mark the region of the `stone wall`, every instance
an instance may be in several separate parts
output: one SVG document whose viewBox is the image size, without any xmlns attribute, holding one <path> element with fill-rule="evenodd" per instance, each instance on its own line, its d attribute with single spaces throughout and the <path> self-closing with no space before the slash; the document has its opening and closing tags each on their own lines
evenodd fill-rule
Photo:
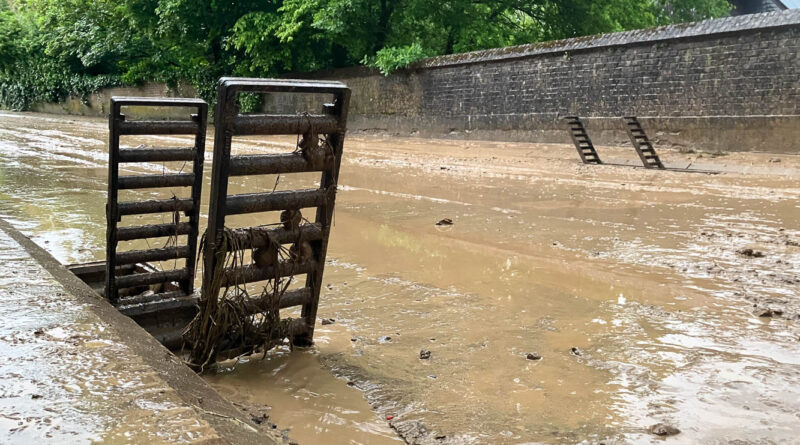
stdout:
<svg viewBox="0 0 800 445">
<path fill-rule="evenodd" d="M 559 117 L 576 114 L 586 118 L 587 127 L 597 144 L 627 141 L 619 116 L 637 115 L 658 143 L 715 151 L 754 150 L 776 152 L 800 152 L 800 9 L 777 12 L 719 19 L 694 23 L 432 58 L 386 77 L 368 69 L 346 69 L 292 76 L 341 80 L 353 88 L 350 129 L 356 131 L 376 131 L 404 134 L 525 141 L 569 142 Z M 281 100 L 271 100 L 267 106 L 288 105 Z"/>
<path fill-rule="evenodd" d="M 149 97 L 195 97 L 196 93 L 194 88 L 189 85 L 180 85 L 173 89 L 162 83 L 149 83 L 138 87 L 121 87 L 109 88 L 90 95 L 84 100 L 79 97 L 69 97 L 65 101 L 56 103 L 43 103 L 35 104 L 30 108 L 36 112 L 107 117 L 109 112 L 110 97 L 117 96 Z M 156 110 L 147 108 L 134 107 L 137 109 L 125 110 L 128 115 L 137 118 L 185 118 L 187 114 L 185 109 L 165 107 Z"/>
<path fill-rule="evenodd" d="M 352 88 L 349 128 L 351 132 L 376 132 L 418 136 L 570 143 L 560 117 L 575 114 L 583 117 L 595 144 L 628 144 L 620 116 L 637 115 L 656 144 L 711 151 L 763 151 L 781 153 L 800 153 L 800 10 L 788 10 L 692 23 L 431 58 L 386 77 L 365 67 L 299 74 L 290 77 L 342 80 Z M 73 97 L 64 104 L 44 104 L 35 108 L 40 111 L 104 115 L 110 95 L 174 95 L 178 93 L 156 84 L 137 89 L 114 89 L 93 95 L 88 105 Z M 264 109 L 288 112 L 308 109 L 320 101 L 312 95 L 268 96 Z M 192 95 L 191 88 L 179 94 Z"/>
</svg>

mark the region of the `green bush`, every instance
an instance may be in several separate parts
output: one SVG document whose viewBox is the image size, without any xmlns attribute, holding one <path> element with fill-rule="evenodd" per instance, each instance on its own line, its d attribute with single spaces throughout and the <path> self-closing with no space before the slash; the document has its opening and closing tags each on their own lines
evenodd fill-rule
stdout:
<svg viewBox="0 0 800 445">
<path fill-rule="evenodd" d="M 240 112 L 245 113 L 251 113 L 260 111 L 262 100 L 262 95 L 255 93 L 240 93 L 238 97 Z"/>
<path fill-rule="evenodd" d="M 416 42 L 408 46 L 398 47 L 387 47 L 380 50 L 372 57 L 365 57 L 361 62 L 368 66 L 379 69 L 381 73 L 387 76 L 391 73 L 399 69 L 404 68 L 416 61 L 428 56 L 425 50 L 419 43 Z"/>
<path fill-rule="evenodd" d="M 38 101 L 59 101 L 72 94 L 86 99 L 92 91 L 116 85 L 136 85 L 146 82 L 164 82 L 172 88 L 185 81 L 195 86 L 198 95 L 214 106 L 218 78 L 231 75 L 265 77 L 365 64 L 387 75 L 424 57 L 645 27 L 726 15 L 731 8 L 727 0 L 494 0 L 490 1 L 448 0 L 437 2 L 410 0 L 244 0 L 230 1 L 208 0 L 0 0 L 0 107 L 25 110 Z M 244 112 L 259 108 L 257 97 L 243 97 L 241 104 Z"/>
<path fill-rule="evenodd" d="M 59 68 L 56 64 L 51 61 L 33 59 L 18 63 L 11 72 L 0 75 L 0 107 L 17 111 L 24 111 L 29 110 L 31 105 L 38 102 L 61 102 L 69 96 L 78 96 L 86 103 L 90 94 L 101 89 L 121 85 L 118 76 L 108 75 L 92 75 L 71 73 Z"/>
</svg>

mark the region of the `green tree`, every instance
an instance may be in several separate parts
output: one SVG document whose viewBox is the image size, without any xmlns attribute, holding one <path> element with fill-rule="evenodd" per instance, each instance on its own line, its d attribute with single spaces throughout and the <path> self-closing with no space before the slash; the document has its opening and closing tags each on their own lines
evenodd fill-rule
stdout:
<svg viewBox="0 0 800 445">
<path fill-rule="evenodd" d="M 215 81 L 221 75 L 274 76 L 289 72 L 306 71 L 365 64 L 389 73 L 425 57 L 647 27 L 724 15 L 730 11 L 728 0 L 443 0 L 436 2 L 425 0 L 0 0 L 0 106 L 25 109 L 34 100 L 56 100 L 68 94 L 87 95 L 90 90 L 110 85 L 160 81 L 173 85 L 181 81 L 193 82 L 202 97 L 212 101 Z"/>
<path fill-rule="evenodd" d="M 23 37 L 23 30 L 15 14 L 8 9 L 4 2 L 0 2 L 0 73 L 8 73 L 24 53 L 24 49 L 20 46 L 20 41 Z"/>
<path fill-rule="evenodd" d="M 314 35 L 317 41 L 326 39 L 343 48 L 346 62 L 362 61 L 385 72 L 402 67 L 422 57 L 625 30 L 725 15 L 731 8 L 726 0 L 611 0 L 599 2 L 594 0 L 443 0 L 435 3 L 425 0 L 286 0 L 271 20 L 281 39 L 286 40 L 302 35 Z M 248 40 L 258 37 L 258 32 L 251 27 Z"/>
</svg>

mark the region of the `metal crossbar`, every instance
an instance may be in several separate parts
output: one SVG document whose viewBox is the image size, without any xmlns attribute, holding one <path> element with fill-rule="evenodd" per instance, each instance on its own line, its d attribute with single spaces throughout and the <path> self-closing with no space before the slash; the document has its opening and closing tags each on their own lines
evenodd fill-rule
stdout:
<svg viewBox="0 0 800 445">
<path fill-rule="evenodd" d="M 301 319 L 294 326 L 292 336 L 295 345 L 307 346 L 312 343 L 317 310 L 335 201 L 335 194 L 345 135 L 350 91 L 344 84 L 337 82 L 235 78 L 221 78 L 218 87 L 218 98 L 215 110 L 215 136 L 209 209 L 209 220 L 204 251 L 204 265 L 203 288 L 213 288 L 214 272 L 217 268 L 218 254 L 228 215 L 280 211 L 285 222 L 282 227 L 259 226 L 235 229 L 230 235 L 239 242 L 229 244 L 227 249 L 251 249 L 274 244 L 292 244 L 298 253 L 302 250 L 301 244 L 308 243 L 311 255 L 285 259 L 269 265 L 252 264 L 226 270 L 223 282 L 224 286 L 268 280 L 306 274 L 304 288 L 284 292 L 280 300 L 280 308 L 302 306 Z M 331 94 L 333 103 L 322 104 L 322 114 L 239 114 L 237 97 L 241 93 L 304 93 Z M 233 137 L 244 135 L 273 135 L 277 134 L 302 135 L 314 140 L 324 138 L 330 150 L 312 158 L 305 150 L 289 154 L 271 155 L 231 155 L 231 146 Z M 282 191 L 259 190 L 249 194 L 227 195 L 230 176 L 301 173 L 302 172 L 321 172 L 320 186 L 314 189 Z M 313 222 L 302 223 L 299 211 L 312 207 L 316 214 Z M 254 314 L 262 311 L 255 297 L 247 311 Z"/>
<path fill-rule="evenodd" d="M 106 274 L 105 297 L 122 308 L 136 303 L 138 311 L 155 311 L 163 306 L 162 302 L 194 304 L 189 299 L 181 298 L 192 294 L 194 282 L 205 142 L 208 108 L 207 103 L 201 99 L 111 97 L 109 126 L 110 132 L 108 177 Z M 190 134 L 195 136 L 194 145 L 189 148 L 120 148 L 120 135 L 155 135 L 159 134 Z M 191 173 L 159 175 L 119 175 L 119 163 L 158 162 L 164 161 L 192 161 Z M 182 107 L 194 110 L 187 120 L 127 121 L 121 109 L 128 106 L 145 107 Z M 135 190 L 162 187 L 191 187 L 191 197 L 187 199 L 149 200 L 119 203 L 118 196 L 120 189 Z M 117 252 L 118 241 L 187 235 L 187 245 L 155 249 Z M 117 227 L 123 216 L 183 211 L 189 221 L 169 224 Z M 184 267 L 176 270 L 158 271 L 149 268 L 144 272 L 132 274 L 121 274 L 121 266 L 180 258 L 185 260 Z M 158 294 L 147 297 L 145 301 L 130 290 L 149 286 L 177 282 L 181 291 Z M 121 298 L 121 291 L 132 298 Z"/>
</svg>

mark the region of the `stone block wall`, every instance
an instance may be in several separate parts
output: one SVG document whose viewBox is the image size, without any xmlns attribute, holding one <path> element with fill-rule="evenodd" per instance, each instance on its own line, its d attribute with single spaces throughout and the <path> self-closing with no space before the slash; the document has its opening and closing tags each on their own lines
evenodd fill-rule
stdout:
<svg viewBox="0 0 800 445">
<path fill-rule="evenodd" d="M 377 131 L 404 134 L 525 141 L 568 142 L 560 117 L 573 114 L 585 117 L 590 131 L 599 144 L 627 141 L 619 116 L 637 115 L 658 143 L 715 151 L 754 150 L 776 152 L 800 152 L 800 10 L 783 11 L 703 21 L 694 23 L 432 58 L 388 76 L 361 68 L 304 74 L 292 77 L 335 79 L 345 82 L 353 89 L 350 130 L 357 131 Z M 280 108 L 282 101 L 276 98 L 267 105 Z"/>
<path fill-rule="evenodd" d="M 679 25 L 488 50 L 426 59 L 388 76 L 362 67 L 292 75 L 287 77 L 341 80 L 352 89 L 349 129 L 351 133 L 374 132 L 414 136 L 571 143 L 561 118 L 572 114 L 582 116 L 595 144 L 629 144 L 620 116 L 636 115 L 658 146 L 672 146 L 711 151 L 759 151 L 800 154 L 800 9 L 732 17 Z M 63 104 L 41 104 L 33 109 L 40 111 L 104 116 L 110 95 L 194 95 L 190 86 L 174 92 L 163 85 L 152 84 L 139 88 L 118 88 L 91 95 L 88 105 L 73 97 Z M 269 96 L 264 102 L 265 110 L 284 112 L 313 111 L 321 100 L 312 94 Z"/>
</svg>

